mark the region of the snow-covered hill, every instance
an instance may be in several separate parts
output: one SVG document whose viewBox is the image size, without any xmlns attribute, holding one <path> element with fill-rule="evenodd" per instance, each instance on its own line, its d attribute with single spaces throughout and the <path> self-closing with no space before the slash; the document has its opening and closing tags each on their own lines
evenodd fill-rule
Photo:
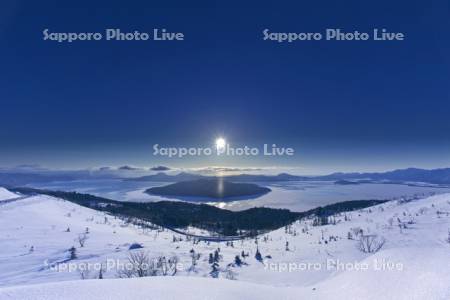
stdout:
<svg viewBox="0 0 450 300">
<path fill-rule="evenodd" d="M 2 187 L 0 187 L 0 201 L 9 200 L 9 199 L 18 198 L 19 196 L 17 194 L 13 193 L 6 189 Z"/>
<path fill-rule="evenodd" d="M 350 212 L 330 218 L 332 225 L 312 226 L 313 220 L 305 220 L 254 239 L 229 243 L 216 243 L 198 242 L 167 230 L 145 229 L 93 210 L 63 200 L 45 196 L 34 196 L 0 205 L 0 299 L 125 299 L 149 299 L 205 299 L 265 299 L 297 299 L 303 297 L 307 299 L 450 299 L 450 246 L 449 240 L 450 218 L 450 194 L 411 201 L 394 201 L 359 211 Z M 177 275 L 146 278 L 118 279 L 117 262 L 126 262 L 130 252 L 128 247 L 133 243 L 140 243 L 144 248 L 130 251 L 134 253 L 145 251 L 151 257 L 178 257 Z M 359 249 L 361 236 L 386 242 L 377 253 L 365 253 Z M 220 247 L 218 279 L 210 278 L 211 266 L 208 256 Z M 236 256 L 240 256 L 242 251 L 250 256 L 241 259 L 247 264 L 240 267 L 232 264 Z M 254 258 L 257 247 L 264 258 L 261 263 Z M 70 247 L 76 248 L 76 258 L 70 260 Z M 192 267 L 192 251 L 200 257 Z M 102 280 L 94 279 L 99 277 L 99 264 L 103 264 Z M 87 237 L 82 248 L 79 241 L 80 236 Z M 89 272 L 81 271 L 81 266 L 93 267 Z M 80 280 L 81 276 L 93 280 Z M 78 268 L 69 272 L 68 267 Z M 198 234 L 201 230 L 191 229 Z"/>
</svg>

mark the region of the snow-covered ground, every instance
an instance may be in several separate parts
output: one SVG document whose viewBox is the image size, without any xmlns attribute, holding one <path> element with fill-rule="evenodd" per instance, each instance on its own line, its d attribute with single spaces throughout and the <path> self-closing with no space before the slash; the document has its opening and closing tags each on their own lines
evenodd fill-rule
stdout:
<svg viewBox="0 0 450 300">
<path fill-rule="evenodd" d="M 78 281 L 70 281 L 62 283 L 54 283 L 39 285 L 34 285 L 18 288 L 6 288 L 0 291 L 0 299 L 21 299 L 38 300 L 42 299 L 51 300 L 71 299 L 75 300 L 86 299 L 149 299 L 153 300 L 176 299 L 218 299 L 222 300 L 235 299 L 296 299 L 295 293 L 295 289 L 286 289 L 243 282 L 220 279 L 185 277 L 150 277 L 127 279 L 90 280 Z"/>
<path fill-rule="evenodd" d="M 297 222 L 286 228 L 281 228 L 255 239 L 225 243 L 197 242 L 167 230 L 151 230 L 128 224 L 121 220 L 67 201 L 46 196 L 33 196 L 0 205 L 0 299 L 231 299 L 274 299 L 376 299 L 450 299 L 450 246 L 449 240 L 450 218 L 450 193 L 408 202 L 394 201 L 359 211 L 345 213 L 331 218 L 333 225 L 312 226 L 312 220 Z M 146 251 L 150 257 L 179 257 L 178 271 L 175 276 L 167 276 L 126 279 L 118 279 L 117 263 L 126 262 L 131 243 L 140 243 L 144 248 L 132 252 Z M 357 248 L 362 231 L 363 236 L 377 235 L 377 239 L 385 239 L 385 245 L 377 253 L 364 253 Z M 208 257 L 220 247 L 219 279 L 210 278 L 211 267 Z M 243 251 L 250 255 L 242 260 L 247 264 L 240 267 L 229 265 Z M 191 248 L 201 257 L 192 269 Z M 257 246 L 265 260 L 262 264 L 254 258 Z M 69 267 L 80 268 L 89 264 L 90 272 L 78 270 L 67 271 Z M 76 248 L 76 259 L 69 260 L 71 246 Z M 88 237 L 83 248 L 78 241 L 79 235 Z M 98 280 L 99 264 L 103 264 L 102 280 Z M 82 275 L 89 280 L 81 280 Z M 196 234 L 202 231 L 193 229 Z"/>
</svg>

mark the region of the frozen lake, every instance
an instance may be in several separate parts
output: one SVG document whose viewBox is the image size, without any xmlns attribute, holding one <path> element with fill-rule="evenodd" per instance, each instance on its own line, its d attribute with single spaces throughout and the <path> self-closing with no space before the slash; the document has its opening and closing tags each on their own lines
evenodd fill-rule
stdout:
<svg viewBox="0 0 450 300">
<path fill-rule="evenodd" d="M 376 199 L 383 200 L 415 195 L 424 196 L 433 193 L 450 193 L 450 188 L 412 186 L 400 184 L 376 184 L 340 185 L 329 182 L 291 181 L 293 182 L 261 183 L 257 184 L 271 188 L 272 192 L 254 199 L 226 202 L 207 203 L 218 207 L 233 210 L 241 210 L 253 207 L 263 206 L 277 208 L 286 208 L 295 211 L 302 211 L 329 204 L 351 200 L 367 200 Z M 55 182 L 42 184 L 30 184 L 29 186 L 54 190 L 73 191 L 90 194 L 121 201 L 147 202 L 152 201 L 175 200 L 143 193 L 147 188 L 169 184 L 160 182 L 142 182 L 124 181 L 117 179 L 110 179 L 106 180 L 84 180 Z"/>
<path fill-rule="evenodd" d="M 446 193 L 450 192 L 450 188 L 412 186 L 400 184 L 376 184 L 338 185 L 333 182 L 283 182 L 280 183 L 265 185 L 272 189 L 272 192 L 255 199 L 217 204 L 218 207 L 234 210 L 240 210 L 256 206 L 261 206 L 279 208 L 286 208 L 295 211 L 302 211 L 321 206 L 344 201 L 353 200 L 388 200 L 406 196 L 408 197 L 416 195 L 421 196 L 429 195 L 433 193 Z"/>
</svg>

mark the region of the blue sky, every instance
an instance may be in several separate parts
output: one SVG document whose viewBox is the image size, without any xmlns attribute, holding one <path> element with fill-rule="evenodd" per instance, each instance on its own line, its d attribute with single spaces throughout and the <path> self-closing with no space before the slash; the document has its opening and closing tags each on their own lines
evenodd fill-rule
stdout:
<svg viewBox="0 0 450 300">
<path fill-rule="evenodd" d="M 321 1 L 302 3 L 298 1 L 245 3 L 234 1 L 165 2 L 147 1 L 119 3 L 78 1 L 67 4 L 43 1 L 3 1 L 0 10 L 0 108 L 0 165 L 35 163 L 52 167 L 76 168 L 107 165 L 149 165 L 164 164 L 190 167 L 212 165 L 253 166 L 294 166 L 316 173 L 338 170 L 381 170 L 412 166 L 429 168 L 450 166 L 450 103 L 449 82 L 450 76 L 449 1 L 384 1 L 369 2 L 354 1 L 343 3 Z M 152 156 L 152 145 L 156 143 L 169 146 L 208 146 L 217 135 L 223 135 L 234 145 L 259 146 L 266 142 L 295 148 L 296 156 L 287 158 L 197 159 L 165 160 Z M 400 42 L 348 42 L 322 41 L 281 44 L 261 40 L 264 28 L 274 31 L 323 31 L 328 27 L 371 32 L 375 27 L 405 33 L 407 40 Z M 109 41 L 58 43 L 41 40 L 45 27 L 55 32 L 101 32 L 106 28 L 147 31 L 157 28 L 184 32 L 184 42 L 155 42 L 151 41 L 113 42 Z"/>
</svg>

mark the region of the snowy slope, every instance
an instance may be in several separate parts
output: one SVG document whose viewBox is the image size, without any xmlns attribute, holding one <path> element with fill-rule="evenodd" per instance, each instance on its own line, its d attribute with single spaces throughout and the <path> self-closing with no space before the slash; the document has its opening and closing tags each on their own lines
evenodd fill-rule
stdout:
<svg viewBox="0 0 450 300">
<path fill-rule="evenodd" d="M 17 194 L 13 193 L 2 187 L 0 187 L 0 201 L 16 198 L 20 197 Z"/>
<path fill-rule="evenodd" d="M 324 283 L 313 289 L 301 287 L 280 287 L 223 279 L 184 277 L 150 277 L 126 279 L 82 280 L 15 287 L 0 289 L 0 300 L 15 299 L 45 299 L 49 300 L 72 299 L 76 300 L 83 299 L 156 299 L 160 300 L 169 299 L 299 299 L 407 299 L 449 299 L 450 295 L 448 290 L 449 268 L 439 267 L 440 260 L 429 256 L 426 260 L 430 263 L 430 268 L 426 270 L 416 268 L 414 265 L 405 276 L 386 276 L 380 277 L 381 281 L 374 281 L 374 274 L 360 276 L 350 272 Z M 418 254 L 420 263 L 422 263 L 423 253 L 411 253 L 405 259 L 402 254 L 393 252 L 387 256 L 398 255 L 401 259 L 414 261 Z M 422 273 L 422 276 L 417 276 L 413 272 Z"/>
<path fill-rule="evenodd" d="M 236 299 L 296 299 L 294 288 L 286 289 L 222 279 L 183 277 L 145 277 L 147 278 L 95 280 L 71 281 L 60 283 L 54 283 L 39 285 L 32 285 L 19 288 L 6 288 L 0 291 L 0 299 L 4 300 L 9 299 L 27 299 L 32 300 L 36 299 L 57 300 L 66 299 L 64 300 L 95 299 L 101 300 L 118 299 L 147 299 L 151 300 L 180 299 L 217 299 L 221 300 Z"/>
<path fill-rule="evenodd" d="M 312 220 L 297 222 L 288 228 L 282 228 L 255 239 L 236 241 L 232 245 L 223 243 L 194 242 L 167 230 L 150 230 L 127 224 L 121 220 L 67 201 L 46 196 L 35 196 L 0 205 L 0 288 L 0 299 L 33 299 L 30 295 L 36 295 L 36 299 L 65 299 L 73 289 L 83 293 L 76 299 L 123 299 L 122 292 L 132 290 L 134 296 L 126 299 L 140 298 L 147 288 L 154 292 L 168 290 L 163 299 L 177 298 L 182 294 L 184 299 L 196 299 L 200 298 L 221 299 L 226 290 L 226 298 L 251 299 L 273 299 L 275 293 L 280 299 L 292 297 L 297 300 L 301 295 L 308 299 L 450 299 L 450 245 L 448 241 L 450 225 L 450 194 L 411 201 L 394 201 L 359 211 L 351 212 L 335 216 L 336 225 L 312 226 Z M 103 263 L 110 260 L 126 261 L 130 244 L 136 242 L 142 244 L 151 257 L 177 255 L 181 266 L 176 276 L 139 279 L 114 279 L 118 275 L 115 269 L 106 270 L 103 280 L 80 280 L 80 271 L 54 270 L 48 265 L 66 261 L 69 256 L 68 248 L 75 246 L 78 258 L 69 262 L 77 264 L 92 263 Z M 378 253 L 364 253 L 357 249 L 358 238 L 348 239 L 348 232 L 354 232 L 358 229 L 367 234 L 376 234 L 387 241 Z M 219 247 L 221 257 L 219 279 L 207 278 L 211 269 L 207 256 Z M 249 265 L 239 267 L 226 267 L 243 251 L 250 255 L 244 261 Z M 201 256 L 194 270 L 190 269 L 192 260 L 190 254 L 192 248 Z M 76 242 L 78 235 L 87 231 L 88 238 L 83 248 Z M 262 264 L 254 259 L 257 243 L 262 256 L 267 256 Z M 96 278 L 99 274 L 94 270 L 87 274 L 87 278 Z M 236 280 L 225 280 L 230 271 Z M 202 288 L 206 293 L 197 294 Z"/>
<path fill-rule="evenodd" d="M 335 277 L 321 283 L 315 286 L 315 292 L 310 295 L 309 299 L 393 299 L 450 299 L 450 254 L 448 249 L 424 248 L 401 248 L 381 251 L 360 263 L 367 263 L 371 268 L 365 272 L 350 271 L 344 272 Z M 404 265 L 404 270 L 399 272 L 393 271 L 379 271 L 374 268 L 374 259 L 379 262 L 386 261 L 394 261 Z"/>
</svg>

